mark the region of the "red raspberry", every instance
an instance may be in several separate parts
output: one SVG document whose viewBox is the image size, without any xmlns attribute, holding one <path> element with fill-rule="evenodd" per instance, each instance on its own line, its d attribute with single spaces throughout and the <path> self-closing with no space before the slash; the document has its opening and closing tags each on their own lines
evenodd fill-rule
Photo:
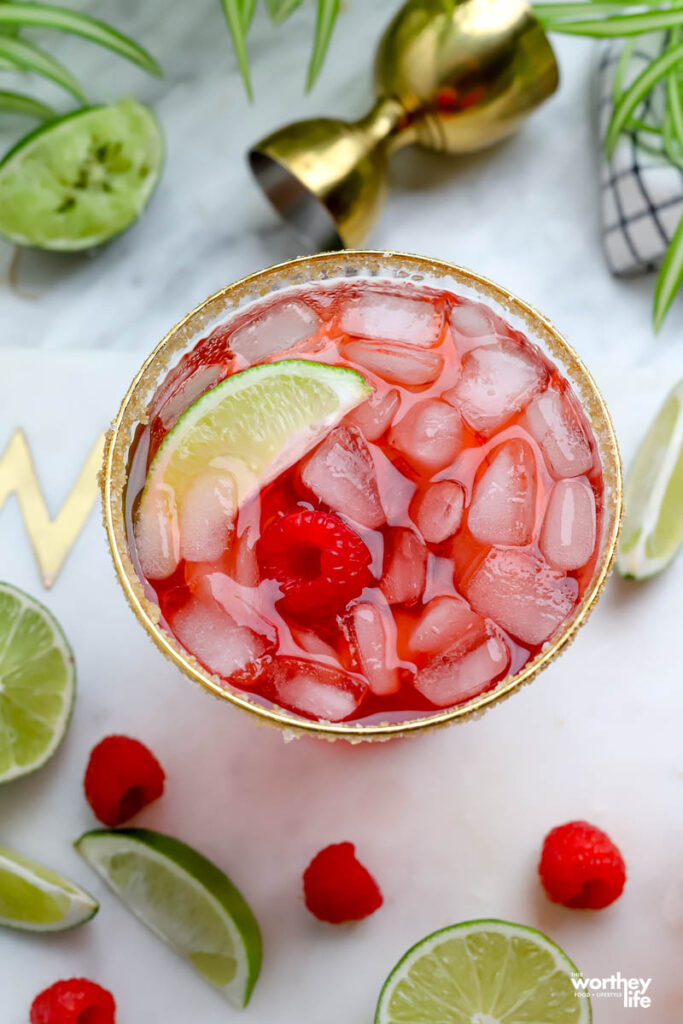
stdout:
<svg viewBox="0 0 683 1024">
<path fill-rule="evenodd" d="M 335 924 L 362 919 L 374 913 L 383 903 L 383 897 L 374 879 L 356 857 L 354 844 L 348 842 L 327 846 L 315 856 L 303 875 L 305 903 L 310 912 L 320 920 Z"/>
<path fill-rule="evenodd" d="M 35 998 L 30 1011 L 30 1024 L 114 1024 L 116 1008 L 114 999 L 110 992 L 90 980 L 81 978 L 59 981 L 43 991 Z"/>
<path fill-rule="evenodd" d="M 112 735 L 103 739 L 92 750 L 84 778 L 85 795 L 96 817 L 108 827 L 118 827 L 139 812 L 142 808 L 162 795 L 165 777 L 163 770 L 153 754 L 140 741 L 121 735 Z"/>
<path fill-rule="evenodd" d="M 279 517 L 267 526 L 257 544 L 257 553 L 264 575 L 279 581 L 283 593 L 282 604 L 289 612 L 307 615 L 324 615 L 341 610 L 370 583 L 370 552 L 358 534 L 334 514 L 304 509 Z"/>
<path fill-rule="evenodd" d="M 555 828 L 546 836 L 538 868 L 543 886 L 551 901 L 572 908 L 602 909 L 615 901 L 622 893 L 626 879 L 625 865 L 619 850 L 605 833 L 585 821 L 576 821 Z"/>
</svg>

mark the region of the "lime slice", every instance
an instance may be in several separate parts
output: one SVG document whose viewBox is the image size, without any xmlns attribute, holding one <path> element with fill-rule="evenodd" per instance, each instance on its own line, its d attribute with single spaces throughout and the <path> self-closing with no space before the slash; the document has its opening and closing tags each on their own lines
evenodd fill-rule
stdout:
<svg viewBox="0 0 683 1024">
<path fill-rule="evenodd" d="M 649 578 L 664 569 L 673 558 L 683 539 L 683 381 L 680 381 L 670 394 L 640 446 L 627 478 L 624 497 L 625 516 L 617 558 L 617 568 L 623 576 L 638 579 Z"/>
<path fill-rule="evenodd" d="M 87 833 L 76 842 L 76 849 L 136 916 L 234 1004 L 241 1007 L 247 1004 L 260 971 L 262 951 L 259 927 L 247 903 L 226 876 L 211 862 L 187 845 L 172 837 L 145 829 L 129 829 L 116 831 L 100 830 Z"/>
<path fill-rule="evenodd" d="M 588 1024 L 592 1018 L 590 1001 L 578 984 L 581 977 L 576 968 L 559 947 L 538 931 L 519 925 L 496 920 L 481 920 L 461 923 L 434 933 L 412 947 L 390 974 L 381 992 L 374 1024 L 542 1024 Z"/>
<path fill-rule="evenodd" d="M 163 161 L 163 142 L 159 125 L 149 109 L 129 98 L 112 105 L 85 108 L 42 126 L 22 139 L 0 162 L 0 233 L 15 244 L 61 251 L 74 251 L 97 245 L 120 233 L 136 220 L 146 205 L 158 181 Z"/>
<path fill-rule="evenodd" d="M 44 932 L 60 931 L 75 927 L 91 919 L 98 910 L 98 902 L 84 890 L 45 867 L 0 846 L 0 925 L 31 931 Z"/>
<path fill-rule="evenodd" d="M 8 584 L 0 583 L 0 783 L 39 769 L 53 754 L 62 740 L 68 724 L 75 694 L 75 671 L 72 653 L 58 623 L 48 610 L 28 595 Z"/>
<path fill-rule="evenodd" d="M 142 570 L 150 578 L 164 578 L 176 569 L 182 550 L 195 562 L 216 557 L 213 549 L 225 508 L 233 509 L 302 458 L 350 411 L 372 394 L 372 388 L 356 370 L 299 359 L 291 359 L 256 365 L 226 378 L 191 405 L 164 439 L 151 464 L 135 523 L 136 547 Z M 220 502 L 213 497 L 220 487 Z"/>
</svg>

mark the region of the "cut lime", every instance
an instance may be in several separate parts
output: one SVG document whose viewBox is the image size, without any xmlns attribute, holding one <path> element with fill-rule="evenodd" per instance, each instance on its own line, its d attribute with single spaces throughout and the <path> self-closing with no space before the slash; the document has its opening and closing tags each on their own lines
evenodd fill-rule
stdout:
<svg viewBox="0 0 683 1024">
<path fill-rule="evenodd" d="M 180 535 L 184 547 L 192 548 L 191 560 L 210 560 L 213 543 L 213 519 L 219 526 L 223 506 L 236 507 L 303 457 L 349 412 L 373 392 L 361 374 L 351 369 L 298 359 L 291 359 L 257 365 L 226 378 L 191 405 L 164 439 L 150 467 L 135 523 L 136 546 L 142 569 L 148 578 L 161 578 L 173 572 L 180 558 Z M 219 486 L 222 495 L 220 504 L 211 498 Z M 197 552 L 205 544 L 209 553 L 200 558 Z"/>
<path fill-rule="evenodd" d="M 44 932 L 60 931 L 75 927 L 91 919 L 98 910 L 98 902 L 84 890 L 45 867 L 0 846 L 0 925 L 31 931 Z"/>
<path fill-rule="evenodd" d="M 115 831 L 99 830 L 87 833 L 76 842 L 76 849 L 138 918 L 237 1006 L 246 1006 L 260 970 L 262 952 L 259 926 L 247 903 L 223 872 L 199 853 L 175 838 L 145 829 L 128 829 Z"/>
<path fill-rule="evenodd" d="M 683 380 L 673 389 L 641 444 L 627 478 L 625 490 L 625 517 L 617 558 L 617 568 L 623 576 L 638 579 L 650 577 L 664 569 L 673 558 L 683 539 Z"/>
<path fill-rule="evenodd" d="M 433 933 L 411 948 L 390 974 L 381 992 L 374 1024 L 554 1024 L 588 1024 L 592 1019 L 590 1001 L 579 983 L 581 977 L 574 965 L 558 946 L 537 930 L 497 920 L 481 920 L 461 923 Z"/>
<path fill-rule="evenodd" d="M 0 162 L 0 233 L 16 244 L 61 251 L 74 251 L 97 245 L 120 233 L 136 220 L 146 205 L 158 181 L 163 161 L 163 140 L 158 122 L 149 109 L 129 98 L 112 105 L 85 108 L 42 126 L 21 140 Z"/>
<path fill-rule="evenodd" d="M 39 769 L 54 753 L 63 737 L 69 721 L 75 693 L 75 671 L 72 653 L 58 623 L 48 610 L 28 595 L 8 584 L 0 583 L 0 783 Z"/>
</svg>

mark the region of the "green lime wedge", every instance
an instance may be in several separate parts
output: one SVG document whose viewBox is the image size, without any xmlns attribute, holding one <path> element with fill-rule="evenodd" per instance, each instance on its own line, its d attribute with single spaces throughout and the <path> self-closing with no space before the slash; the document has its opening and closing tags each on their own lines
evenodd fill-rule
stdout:
<svg viewBox="0 0 683 1024">
<path fill-rule="evenodd" d="M 158 122 L 148 108 L 129 98 L 112 105 L 85 108 L 40 127 L 22 139 L 0 162 L 0 233 L 15 244 L 59 251 L 74 251 L 92 247 L 110 239 L 131 225 L 141 214 L 158 182 L 163 161 L 163 140 Z"/>
<path fill-rule="evenodd" d="M 620 574 L 628 578 L 643 579 L 653 576 L 669 564 L 683 540 L 683 381 L 680 381 L 669 395 L 640 446 L 627 478 L 624 497 L 625 515 L 617 559 L 617 567 Z"/>
<path fill-rule="evenodd" d="M 157 832 L 141 829 L 98 830 L 87 833 L 74 843 L 76 848 L 113 891 L 136 916 L 234 1004 L 240 1007 L 247 1005 L 260 970 L 262 953 L 260 931 L 253 913 L 240 893 L 221 870 L 199 853 L 179 840 Z"/>
<path fill-rule="evenodd" d="M 374 1024 L 539 1024 L 588 1024 L 592 1018 L 590 1001 L 578 982 L 582 979 L 574 965 L 558 946 L 538 931 L 516 924 L 495 920 L 480 920 L 461 923 L 433 933 L 411 948 L 391 972 L 381 992 Z"/>
<path fill-rule="evenodd" d="M 197 553 L 202 547 L 202 531 L 211 543 L 211 518 L 203 491 L 214 492 L 218 481 L 225 499 L 235 508 L 310 451 L 343 417 L 371 394 L 372 388 L 357 371 L 296 358 L 256 365 L 226 378 L 189 407 L 163 441 L 150 466 L 135 523 L 136 548 L 144 574 L 151 578 L 168 576 L 175 569 L 180 557 L 178 539 L 190 521 L 192 536 L 182 536 L 184 550 L 194 549 L 190 560 L 202 560 Z"/>
<path fill-rule="evenodd" d="M 75 927 L 91 919 L 98 910 L 98 903 L 90 894 L 48 868 L 0 846 L 0 924 L 22 930 L 41 932 L 61 931 Z"/>
<path fill-rule="evenodd" d="M 64 736 L 70 717 L 75 694 L 75 671 L 73 657 L 63 632 L 50 612 L 27 594 L 8 584 L 0 583 L 0 783 L 19 777 L 40 768 L 53 754 Z"/>
</svg>

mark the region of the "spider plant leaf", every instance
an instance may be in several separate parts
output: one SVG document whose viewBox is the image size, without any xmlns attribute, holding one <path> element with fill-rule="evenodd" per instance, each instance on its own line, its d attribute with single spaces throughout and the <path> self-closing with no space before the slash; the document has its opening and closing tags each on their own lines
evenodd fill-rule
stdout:
<svg viewBox="0 0 683 1024">
<path fill-rule="evenodd" d="M 288 18 L 301 4 L 303 0 L 266 0 L 266 6 L 271 20 L 276 24 L 280 24 Z"/>
<path fill-rule="evenodd" d="M 324 63 L 331 36 L 339 13 L 340 0 L 318 0 L 317 17 L 313 50 L 308 68 L 306 90 L 310 91 L 316 80 Z"/>
<path fill-rule="evenodd" d="M 0 110 L 35 118 L 44 121 L 50 120 L 57 116 L 55 111 L 48 105 L 28 95 L 12 91 L 0 90 Z"/>
<path fill-rule="evenodd" d="M 612 91 L 612 97 L 613 105 L 617 103 L 623 91 L 625 77 L 632 57 L 637 44 L 637 39 L 633 37 L 625 40 L 622 51 L 618 60 L 614 75 Z"/>
<path fill-rule="evenodd" d="M 633 36 L 656 31 L 668 30 L 683 23 L 683 8 L 678 7 L 663 11 L 659 10 L 642 13 L 632 13 L 603 18 L 593 18 L 586 20 L 554 20 L 550 23 L 546 17 L 540 17 L 544 26 L 557 33 L 598 38 L 609 38 Z"/>
<path fill-rule="evenodd" d="M 653 86 L 672 70 L 683 57 L 683 43 L 666 51 L 652 61 L 646 68 L 623 93 L 614 108 L 607 131 L 605 143 L 608 158 L 613 154 L 619 135 L 630 118 Z"/>
<path fill-rule="evenodd" d="M 247 33 L 252 23 L 257 4 L 257 0 L 241 0 L 241 14 L 243 29 L 245 34 Z"/>
<path fill-rule="evenodd" d="M 86 94 L 77 79 L 63 65 L 50 55 L 26 40 L 7 36 L 0 36 L 0 57 L 10 61 L 17 70 L 34 72 L 54 82 L 59 85 L 83 103 L 87 102 Z"/>
<path fill-rule="evenodd" d="M 586 16 L 590 17 L 602 14 L 614 15 L 618 13 L 627 16 L 634 13 L 633 8 L 639 8 L 648 7 L 659 8 L 663 6 L 664 0 L 602 0 L 602 2 L 591 2 L 557 2 L 537 3 L 532 5 L 535 14 L 545 25 L 566 19 L 573 20 Z"/>
<path fill-rule="evenodd" d="M 0 3 L 0 26 L 12 25 L 55 29 L 76 35 L 103 46 L 136 64 L 151 74 L 161 76 L 162 72 L 158 63 L 147 51 L 133 40 L 114 29 L 102 21 L 57 5 L 30 2 L 23 0 L 19 3 Z"/>
<path fill-rule="evenodd" d="M 653 311 L 653 319 L 655 330 L 658 331 L 662 325 L 673 300 L 683 280 L 683 217 L 682 217 L 671 240 L 657 278 L 655 289 Z"/>
<path fill-rule="evenodd" d="M 225 17 L 233 42 L 245 89 L 249 99 L 253 99 L 253 95 L 249 67 L 249 60 L 246 45 L 246 31 L 244 22 L 243 5 L 242 0 L 221 0 Z"/>
</svg>

